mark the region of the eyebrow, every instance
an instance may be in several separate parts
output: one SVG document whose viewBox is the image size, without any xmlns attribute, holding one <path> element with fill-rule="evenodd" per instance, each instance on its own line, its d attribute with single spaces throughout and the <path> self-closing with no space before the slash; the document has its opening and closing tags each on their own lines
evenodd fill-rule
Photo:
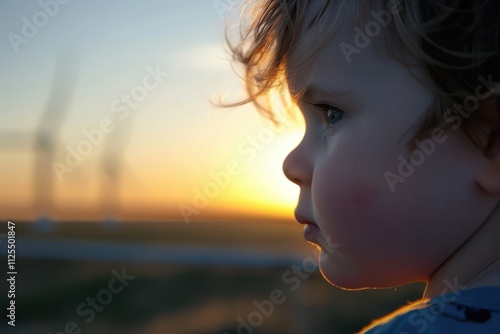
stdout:
<svg viewBox="0 0 500 334">
<path fill-rule="evenodd" d="M 338 87 L 325 87 L 314 84 L 311 84 L 303 90 L 297 92 L 291 91 L 291 96 L 295 101 L 299 101 L 305 98 L 306 99 L 320 100 L 323 99 L 341 97 L 352 96 L 353 92 L 344 88 Z"/>
</svg>

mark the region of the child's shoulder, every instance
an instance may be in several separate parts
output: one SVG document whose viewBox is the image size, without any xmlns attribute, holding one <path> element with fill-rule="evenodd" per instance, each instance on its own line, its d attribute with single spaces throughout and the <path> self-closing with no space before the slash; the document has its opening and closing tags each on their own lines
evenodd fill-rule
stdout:
<svg viewBox="0 0 500 334">
<path fill-rule="evenodd" d="M 389 320 L 370 329 L 364 334 L 432 334 L 449 333 L 500 334 L 500 286 L 495 287 L 482 287 L 455 291 L 439 297 L 434 298 L 426 302 L 415 303 L 389 316 Z"/>
</svg>

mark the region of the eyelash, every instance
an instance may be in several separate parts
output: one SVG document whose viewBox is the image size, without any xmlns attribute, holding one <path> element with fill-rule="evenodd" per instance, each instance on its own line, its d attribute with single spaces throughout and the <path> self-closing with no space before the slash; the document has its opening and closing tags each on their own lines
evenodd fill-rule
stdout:
<svg viewBox="0 0 500 334">
<path fill-rule="evenodd" d="M 328 129 L 334 126 L 342 119 L 344 115 L 344 111 L 334 106 L 329 105 L 325 104 L 315 104 L 314 106 L 318 109 L 322 111 L 325 120 L 326 128 Z M 334 117 L 333 122 L 333 124 L 330 118 L 332 116 Z M 338 115 L 340 112 L 340 116 Z"/>
</svg>

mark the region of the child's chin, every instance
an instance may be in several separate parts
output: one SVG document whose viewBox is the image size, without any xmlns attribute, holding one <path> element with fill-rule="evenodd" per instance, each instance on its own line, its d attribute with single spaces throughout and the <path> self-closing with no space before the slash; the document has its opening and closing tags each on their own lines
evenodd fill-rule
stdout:
<svg viewBox="0 0 500 334">
<path fill-rule="evenodd" d="M 326 262 L 320 264 L 320 271 L 324 279 L 330 284 L 342 289 L 360 289 L 365 288 L 358 279 L 354 279 L 351 275 L 347 275 L 337 268 L 336 268 L 330 263 L 324 263 Z"/>
<path fill-rule="evenodd" d="M 373 288 L 377 288 L 375 287 L 371 287 L 367 286 L 364 284 L 357 283 L 350 280 L 336 280 L 338 279 L 328 277 L 323 274 L 323 276 L 327 282 L 336 287 L 345 290 L 361 290 Z"/>
<path fill-rule="evenodd" d="M 321 274 L 326 281 L 332 285 L 341 289 L 348 290 L 359 290 L 375 288 L 387 288 L 386 284 L 379 284 L 369 277 L 364 275 L 354 274 L 343 271 L 336 268 L 329 263 L 322 263 L 320 267 Z"/>
</svg>

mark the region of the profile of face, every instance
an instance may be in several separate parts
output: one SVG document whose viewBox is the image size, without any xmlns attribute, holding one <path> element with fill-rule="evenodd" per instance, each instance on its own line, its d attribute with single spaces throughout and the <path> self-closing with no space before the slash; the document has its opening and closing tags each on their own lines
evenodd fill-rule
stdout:
<svg viewBox="0 0 500 334">
<path fill-rule="evenodd" d="M 448 131 L 417 145 L 413 171 L 408 169 L 403 178 L 398 172 L 403 157 L 409 162 L 409 147 L 424 116 L 429 112 L 434 96 L 404 65 L 394 59 L 376 54 L 373 43 L 353 54 L 350 64 L 339 46 L 343 41 L 352 44 L 355 37 L 352 23 L 344 25 L 318 55 L 289 72 L 289 87 L 291 92 L 305 90 L 299 106 L 305 121 L 306 128 L 302 141 L 287 157 L 283 166 L 284 173 L 293 182 L 300 186 L 300 195 L 295 212 L 298 221 L 306 224 L 306 239 L 316 244 L 322 253 L 320 268 L 323 275 L 328 281 L 343 288 L 390 287 L 417 281 L 427 281 L 432 274 L 481 224 L 491 211 L 492 202 L 477 184 L 477 178 L 487 161 L 482 151 L 472 143 L 460 129 Z M 338 245 L 331 255 L 319 245 L 319 239 L 326 239 Z M 388 171 L 402 178 L 391 187 L 386 176 Z M 425 76 L 414 67 L 413 74 Z"/>
</svg>

